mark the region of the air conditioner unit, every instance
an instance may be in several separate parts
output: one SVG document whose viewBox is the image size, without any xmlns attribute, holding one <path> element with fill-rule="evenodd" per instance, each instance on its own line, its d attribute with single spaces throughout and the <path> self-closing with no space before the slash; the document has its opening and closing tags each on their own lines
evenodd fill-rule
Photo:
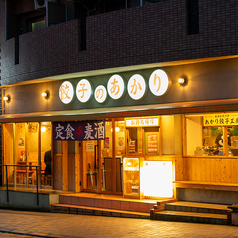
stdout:
<svg viewBox="0 0 238 238">
<path fill-rule="evenodd" d="M 37 9 L 41 9 L 46 8 L 46 3 L 47 1 L 52 2 L 56 2 L 56 0 L 34 0 L 35 6 L 36 11 Z"/>
</svg>

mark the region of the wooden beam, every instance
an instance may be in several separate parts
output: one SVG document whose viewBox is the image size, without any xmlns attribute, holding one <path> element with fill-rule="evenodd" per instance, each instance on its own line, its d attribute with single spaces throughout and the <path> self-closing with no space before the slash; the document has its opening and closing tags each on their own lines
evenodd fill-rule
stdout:
<svg viewBox="0 0 238 238">
<path fill-rule="evenodd" d="M 62 190 L 64 191 L 68 191 L 68 141 L 62 141 Z"/>
</svg>

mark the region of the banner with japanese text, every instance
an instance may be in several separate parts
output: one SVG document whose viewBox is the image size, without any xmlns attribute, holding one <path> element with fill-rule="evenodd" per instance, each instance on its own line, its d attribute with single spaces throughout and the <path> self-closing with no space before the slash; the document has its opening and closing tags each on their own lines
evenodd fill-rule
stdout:
<svg viewBox="0 0 238 238">
<path fill-rule="evenodd" d="M 57 140 L 75 141 L 92 140 L 104 140 L 105 138 L 105 121 L 101 121 L 97 120 L 98 121 L 90 121 L 70 122 L 55 122 L 53 123 L 54 133 L 54 139 Z"/>
<path fill-rule="evenodd" d="M 238 125 L 238 113 L 221 113 L 219 114 L 210 114 L 204 115 L 204 119 L 203 122 L 204 126 L 233 126 Z"/>
</svg>

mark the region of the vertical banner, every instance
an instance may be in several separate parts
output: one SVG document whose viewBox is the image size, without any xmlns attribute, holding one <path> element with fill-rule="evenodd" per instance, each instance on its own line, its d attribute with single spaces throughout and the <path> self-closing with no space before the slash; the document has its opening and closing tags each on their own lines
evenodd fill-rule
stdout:
<svg viewBox="0 0 238 238">
<path fill-rule="evenodd" d="M 54 133 L 54 139 L 57 140 L 75 141 L 92 140 L 105 140 L 105 121 L 82 121 L 78 122 L 55 122 L 53 123 Z"/>
</svg>

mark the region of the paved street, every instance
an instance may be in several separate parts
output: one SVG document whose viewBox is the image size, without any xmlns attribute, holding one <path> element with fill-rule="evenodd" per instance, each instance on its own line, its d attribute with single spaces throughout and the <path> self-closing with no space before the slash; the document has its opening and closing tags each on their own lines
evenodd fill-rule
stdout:
<svg viewBox="0 0 238 238">
<path fill-rule="evenodd" d="M 96 216 L 87 216 L 67 214 L 47 213 L 22 211 L 6 210 L 0 210 L 0 237 L 4 237 L 8 238 L 13 237 L 25 238 L 26 237 L 73 237 L 161 237 L 159 238 L 168 237 L 217 237 L 238 237 L 238 227 L 202 224 L 181 223 L 147 220 L 123 218 L 116 218 Z"/>
</svg>

